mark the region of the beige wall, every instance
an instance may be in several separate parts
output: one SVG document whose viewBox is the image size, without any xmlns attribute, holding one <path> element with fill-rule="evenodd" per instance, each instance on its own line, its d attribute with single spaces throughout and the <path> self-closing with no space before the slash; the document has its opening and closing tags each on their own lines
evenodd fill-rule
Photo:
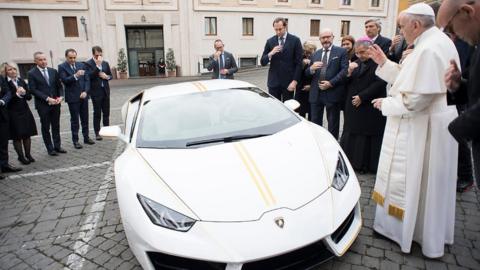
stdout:
<svg viewBox="0 0 480 270">
<path fill-rule="evenodd" d="M 55 67 L 62 61 L 65 49 L 74 48 L 78 51 L 80 59 L 87 59 L 91 56 L 90 47 L 97 44 L 103 47 L 105 57 L 112 65 L 116 65 L 118 49 L 126 48 L 125 26 L 163 26 L 165 51 L 169 48 L 174 48 L 177 64 L 181 66 L 183 75 L 196 75 L 203 58 L 208 57 L 213 51 L 213 39 L 220 38 L 224 40 L 227 50 L 232 52 L 237 60 L 242 57 L 260 57 L 266 40 L 273 35 L 272 22 L 275 17 L 282 16 L 289 18 L 289 31 L 303 40 L 311 40 L 319 44 L 318 37 L 310 37 L 310 19 L 317 19 L 321 20 L 321 28 L 330 27 L 336 36 L 336 44 L 340 43 L 340 20 L 351 20 L 350 33 L 356 37 L 364 36 L 364 21 L 370 17 L 380 18 L 383 25 L 382 35 L 391 37 L 394 32 L 399 0 L 382 0 L 380 8 L 371 8 L 368 0 L 352 0 L 352 7 L 340 7 L 340 0 L 323 0 L 322 5 L 313 5 L 307 0 L 292 0 L 287 4 L 277 4 L 277 0 L 256 0 L 252 1 L 232 0 L 79 0 L 52 0 L 12 1 L 0 0 L 0 38 L 3 42 L 0 52 L 0 61 L 12 60 L 18 63 L 31 62 L 33 52 L 40 50 L 53 53 L 53 63 Z M 12 15 L 29 15 L 33 38 L 17 39 Z M 79 38 L 64 38 L 62 16 L 77 16 Z M 204 23 L 207 16 L 217 17 L 217 36 L 204 36 Z M 254 36 L 242 36 L 242 17 L 254 17 Z M 88 42 L 84 29 L 79 20 L 81 16 L 85 16 L 88 33 Z"/>
</svg>

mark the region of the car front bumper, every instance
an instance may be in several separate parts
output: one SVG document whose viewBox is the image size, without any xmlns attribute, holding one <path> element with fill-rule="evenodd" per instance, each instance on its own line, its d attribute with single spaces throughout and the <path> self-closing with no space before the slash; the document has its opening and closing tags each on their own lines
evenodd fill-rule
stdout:
<svg viewBox="0 0 480 270">
<path fill-rule="evenodd" d="M 357 199 L 349 206 L 343 205 L 346 209 L 346 215 L 340 217 L 333 207 L 324 207 L 332 204 L 332 193 L 336 190 L 330 189 L 303 207 L 294 210 L 285 208 L 277 209 L 266 213 L 258 220 L 247 222 L 213 222 L 197 221 L 189 231 L 184 233 L 167 229 L 154 225 L 147 217 L 135 196 L 131 196 L 131 191 L 127 192 L 129 199 L 118 193 L 121 212 L 127 238 L 132 251 L 144 269 L 166 269 L 161 267 L 163 262 L 170 266 L 183 267 L 178 269 L 210 269 L 227 269 L 231 270 L 250 269 L 277 269 L 276 265 L 292 265 L 292 269 L 307 269 L 323 262 L 334 255 L 339 256 L 343 255 L 356 238 L 362 225 L 360 207 L 358 201 L 359 193 L 350 197 Z M 283 219 L 284 223 L 282 228 L 274 221 L 279 218 Z M 336 215 L 337 222 L 333 222 L 331 217 Z M 317 249 L 319 253 L 311 252 L 312 248 Z M 128 203 L 128 207 L 121 206 Z M 294 266 L 303 265 L 299 268 Z"/>
</svg>

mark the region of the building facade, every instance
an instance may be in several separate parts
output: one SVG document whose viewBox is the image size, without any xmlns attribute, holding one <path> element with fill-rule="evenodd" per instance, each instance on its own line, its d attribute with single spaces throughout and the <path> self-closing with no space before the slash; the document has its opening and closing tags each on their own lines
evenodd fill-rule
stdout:
<svg viewBox="0 0 480 270">
<path fill-rule="evenodd" d="M 389 37 L 395 34 L 397 12 L 399 8 L 399 0 L 28 0 L 0 0 L 0 36 L 3 50 L 0 51 L 0 61 L 12 61 L 19 64 L 22 75 L 32 65 L 34 52 L 43 51 L 48 55 L 51 66 L 55 67 L 64 60 L 64 51 L 69 48 L 76 48 L 80 62 L 91 57 L 90 47 L 100 45 L 104 50 L 104 57 L 114 66 L 117 62 L 118 51 L 123 48 L 126 52 L 128 60 L 128 72 L 130 77 L 159 75 L 157 64 L 165 56 L 168 49 L 173 49 L 181 75 L 194 75 L 205 72 L 205 62 L 209 55 L 213 53 L 213 40 L 220 39 L 224 40 L 226 50 L 232 52 L 240 67 L 245 67 L 258 65 L 266 40 L 273 35 L 272 20 L 277 17 L 284 17 L 288 19 L 288 31 L 298 36 L 304 41 L 310 40 L 319 45 L 319 33 L 322 28 L 331 28 L 336 35 L 335 44 L 339 44 L 342 35 L 347 34 L 359 37 L 364 35 L 364 21 L 368 18 L 378 18 L 382 23 L 382 35 Z"/>
</svg>

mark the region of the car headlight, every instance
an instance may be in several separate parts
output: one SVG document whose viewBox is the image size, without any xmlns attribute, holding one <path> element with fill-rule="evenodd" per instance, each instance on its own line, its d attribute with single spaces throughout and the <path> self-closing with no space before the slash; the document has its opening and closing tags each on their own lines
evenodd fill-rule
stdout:
<svg viewBox="0 0 480 270">
<path fill-rule="evenodd" d="M 336 169 L 334 177 L 332 183 L 332 187 L 333 187 L 339 191 L 343 189 L 347 182 L 349 178 L 349 173 L 348 168 L 344 159 L 341 153 L 339 152 L 338 156 L 339 155 Z"/>
<path fill-rule="evenodd" d="M 183 232 L 187 232 L 194 224 L 197 221 L 193 219 L 175 211 L 164 206 L 154 201 L 139 194 L 137 194 L 137 198 L 138 198 L 141 204 L 147 215 L 153 223 L 162 227 L 174 230 Z"/>
</svg>

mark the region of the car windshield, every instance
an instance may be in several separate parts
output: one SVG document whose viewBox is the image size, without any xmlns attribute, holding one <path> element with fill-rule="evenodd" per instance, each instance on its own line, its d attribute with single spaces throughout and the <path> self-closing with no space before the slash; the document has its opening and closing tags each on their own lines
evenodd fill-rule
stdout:
<svg viewBox="0 0 480 270">
<path fill-rule="evenodd" d="M 168 97 L 152 100 L 144 104 L 143 110 L 139 124 L 136 146 L 140 148 L 191 148 L 208 146 L 214 143 L 219 143 L 270 135 L 285 129 L 299 122 L 300 118 L 279 102 L 258 88 L 230 89 L 215 91 L 195 93 Z"/>
</svg>

